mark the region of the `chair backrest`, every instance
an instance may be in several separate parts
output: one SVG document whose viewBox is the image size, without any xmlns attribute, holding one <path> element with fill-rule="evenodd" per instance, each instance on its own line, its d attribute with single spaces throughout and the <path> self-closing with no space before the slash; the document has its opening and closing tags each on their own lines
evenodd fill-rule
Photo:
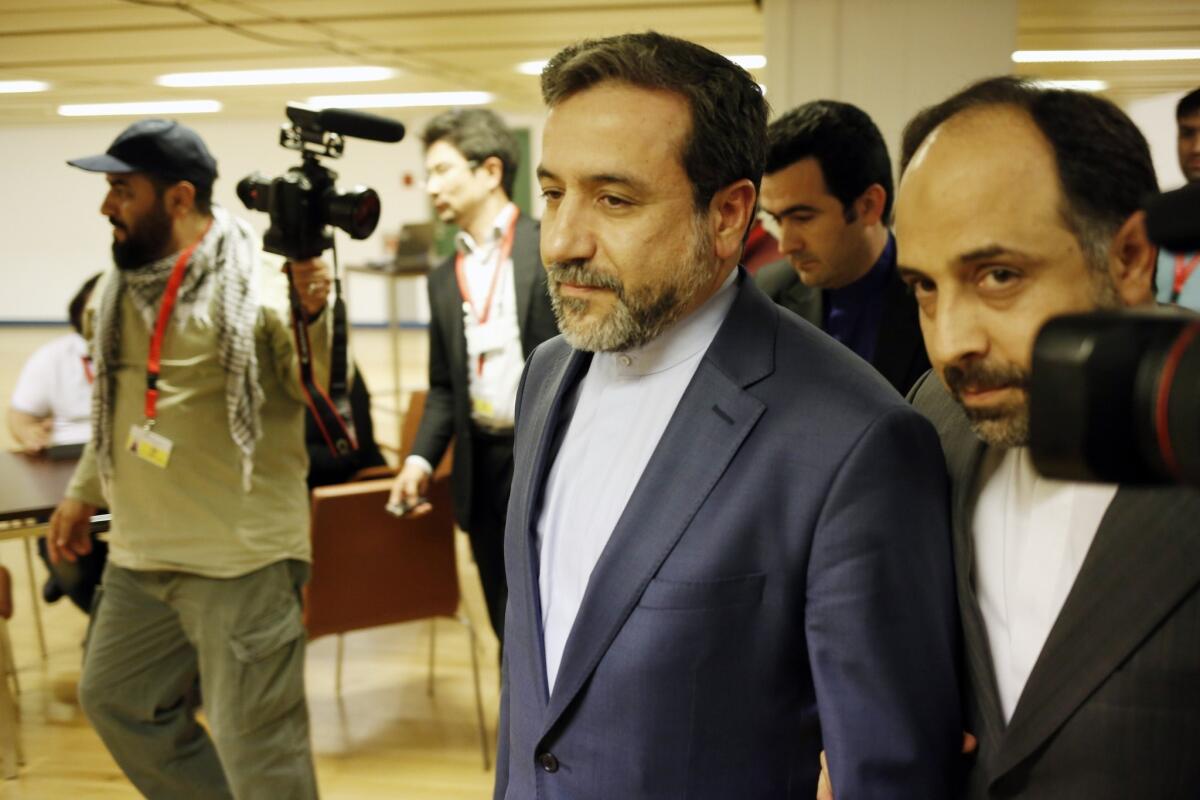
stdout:
<svg viewBox="0 0 1200 800">
<path fill-rule="evenodd" d="M 455 557 L 454 528 L 448 479 L 443 477 L 432 480 L 429 495 L 434 511 L 418 519 L 396 518 L 384 510 L 392 481 L 386 479 L 316 488 L 312 493 L 312 529 L 313 573 L 305 591 L 305 622 L 310 639 L 324 635 L 437 616 L 454 616 L 460 600 Z"/>
</svg>

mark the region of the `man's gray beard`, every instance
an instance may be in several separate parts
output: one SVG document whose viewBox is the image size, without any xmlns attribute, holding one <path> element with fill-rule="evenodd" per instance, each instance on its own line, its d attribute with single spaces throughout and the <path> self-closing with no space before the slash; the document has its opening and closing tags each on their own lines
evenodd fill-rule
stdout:
<svg viewBox="0 0 1200 800">
<path fill-rule="evenodd" d="M 673 275 L 678 279 L 667 285 L 649 286 L 633 291 L 627 290 L 615 276 L 597 273 L 578 261 L 550 265 L 548 280 L 551 303 L 559 328 L 567 342 L 575 349 L 592 352 L 620 352 L 641 346 L 655 339 L 679 319 L 701 290 L 712 282 L 720 264 L 715 260 L 712 238 L 703 224 L 703 218 L 697 217 L 694 221 L 692 250 L 688 263 L 681 265 Z M 607 289 L 615 293 L 615 300 L 609 313 L 600 319 L 583 321 L 589 306 L 588 300 L 562 295 L 558 285 L 564 282 Z M 705 261 L 713 261 L 706 269 Z"/>
</svg>

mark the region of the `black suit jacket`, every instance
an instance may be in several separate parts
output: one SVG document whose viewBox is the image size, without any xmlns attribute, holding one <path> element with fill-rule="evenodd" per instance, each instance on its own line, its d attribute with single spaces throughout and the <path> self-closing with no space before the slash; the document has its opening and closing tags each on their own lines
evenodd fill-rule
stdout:
<svg viewBox="0 0 1200 800">
<path fill-rule="evenodd" d="M 977 490 L 975 486 L 986 447 L 973 433 L 961 409 L 936 377 L 926 376 L 913 388 L 914 403 L 938 428 L 952 483 L 951 495 L 957 590 L 964 635 L 968 728 L 979 737 L 979 748 L 968 775 L 967 799 L 1031 798 L 1061 800 L 1193 799 L 1200 796 L 1200 494 L 1192 489 L 1121 486 L 1104 516 L 1072 588 L 1040 654 L 1007 727 L 1004 723 L 983 618 L 975 596 L 973 542 L 970 527 Z"/>
<path fill-rule="evenodd" d="M 429 391 L 422 419 L 413 443 L 412 454 L 420 455 L 436 468 L 453 437 L 454 441 L 454 463 L 451 482 L 455 516 L 461 527 L 469 524 L 473 491 L 470 402 L 462 298 L 455 275 L 455 257 L 451 256 L 432 270 L 427 281 L 431 319 L 429 330 Z M 526 357 L 540 343 L 558 334 L 557 326 L 549 300 L 545 272 L 541 262 L 538 223 L 521 213 L 516 226 L 512 255 L 519 328 L 523 352 Z"/>
<path fill-rule="evenodd" d="M 918 378 L 930 368 L 919 325 L 915 301 L 894 269 L 885 288 L 883 311 L 872 365 L 902 394 L 906 394 Z M 820 328 L 823 323 L 823 293 L 821 289 L 805 286 L 787 259 L 763 266 L 755 275 L 755 282 L 773 301 Z"/>
</svg>

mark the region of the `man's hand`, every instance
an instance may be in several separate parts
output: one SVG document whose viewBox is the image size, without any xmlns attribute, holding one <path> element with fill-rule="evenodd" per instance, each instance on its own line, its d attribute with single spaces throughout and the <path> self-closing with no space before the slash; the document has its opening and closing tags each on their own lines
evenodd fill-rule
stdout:
<svg viewBox="0 0 1200 800">
<path fill-rule="evenodd" d="M 835 800 L 825 751 L 821 751 L 820 758 L 821 769 L 816 792 L 816 800 Z M 978 743 L 976 737 L 969 733 L 964 731 L 961 751 L 964 756 L 973 753 L 977 748 Z"/>
<path fill-rule="evenodd" d="M 433 509 L 432 504 L 425 499 L 431 475 L 418 463 L 406 463 L 395 478 L 389 498 L 389 505 L 402 504 L 407 505 L 409 509 L 405 516 L 410 517 L 418 517 L 428 513 Z"/>
<path fill-rule="evenodd" d="M 300 297 L 301 304 L 310 317 L 317 316 L 325 306 L 332 284 L 331 274 L 326 264 L 318 258 L 290 262 L 294 284 Z"/>
<path fill-rule="evenodd" d="M 51 435 L 53 428 L 53 418 L 49 417 L 41 418 L 9 408 L 8 416 L 9 430 L 22 452 L 33 454 L 43 451 L 51 444 Z"/>
<path fill-rule="evenodd" d="M 90 520 L 96 511 L 96 507 L 67 497 L 60 503 L 51 516 L 47 544 L 51 564 L 57 564 L 64 559 L 70 562 L 75 562 L 79 556 L 89 554 L 92 548 L 89 526 Z"/>
</svg>

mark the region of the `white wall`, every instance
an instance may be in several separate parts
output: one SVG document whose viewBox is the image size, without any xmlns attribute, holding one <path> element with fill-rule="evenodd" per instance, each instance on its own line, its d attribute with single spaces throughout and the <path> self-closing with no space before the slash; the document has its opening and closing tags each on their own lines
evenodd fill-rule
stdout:
<svg viewBox="0 0 1200 800">
<path fill-rule="evenodd" d="M 1122 107 L 1147 138 L 1160 187 L 1163 191 L 1181 187 L 1185 181 L 1179 165 L 1177 143 L 1178 132 L 1175 117 L 1175 107 L 1186 92 L 1177 92 L 1129 102 Z"/>
<path fill-rule="evenodd" d="M 1 175 L 5 191 L 0 192 L 0 232 L 8 255 L 0 296 L 0 322 L 65 320 L 67 303 L 85 277 L 110 266 L 111 225 L 98 211 L 107 187 L 103 177 L 66 166 L 66 159 L 103 152 L 130 120 L 125 118 L 82 122 L 67 121 L 38 126 L 0 128 Z M 431 114 L 401 115 L 409 131 L 404 141 L 395 145 L 348 138 L 344 158 L 323 162 L 339 174 L 338 188 L 344 190 L 357 183 L 373 187 L 381 196 L 383 213 L 377 230 L 369 239 L 357 243 L 339 230 L 337 240 L 340 264 L 345 265 L 380 257 L 384 252 L 383 235 L 395 233 L 401 223 L 430 220 L 429 206 L 420 182 L 423 174 L 419 132 Z M 299 163 L 298 154 L 278 146 L 278 128 L 285 120 L 282 107 L 278 115 L 255 120 L 235 120 L 197 116 L 180 119 L 201 134 L 216 158 L 220 174 L 213 199 L 248 220 L 262 233 L 269 223 L 265 214 L 246 210 L 234 193 L 237 181 L 256 170 L 272 177 Z M 352 322 L 379 323 L 385 319 L 385 281 L 364 275 L 352 283 L 348 297 Z M 401 320 L 427 320 L 423 280 L 399 281 Z M 540 151 L 540 116 L 505 116 L 511 126 L 530 128 L 535 163 Z M 412 176 L 412 186 L 402 185 L 405 172 Z"/>
</svg>

